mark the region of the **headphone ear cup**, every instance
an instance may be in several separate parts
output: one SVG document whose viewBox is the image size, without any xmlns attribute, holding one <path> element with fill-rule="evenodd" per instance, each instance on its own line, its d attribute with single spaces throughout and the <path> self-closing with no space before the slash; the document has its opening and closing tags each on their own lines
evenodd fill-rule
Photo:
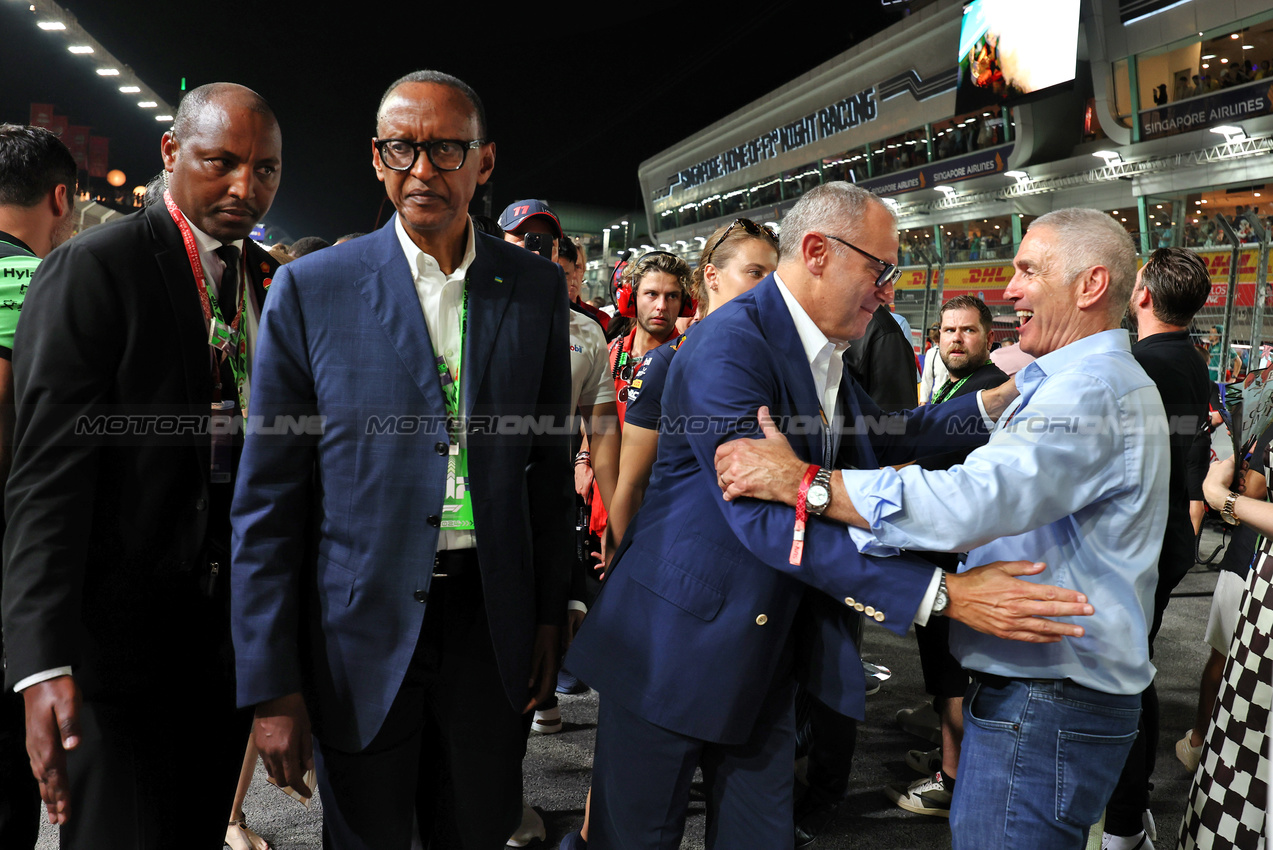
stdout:
<svg viewBox="0 0 1273 850">
<path fill-rule="evenodd" d="M 617 311 L 622 317 L 632 318 L 636 318 L 636 311 L 632 296 L 632 290 L 629 284 L 623 284 L 620 286 L 617 306 Z"/>
</svg>

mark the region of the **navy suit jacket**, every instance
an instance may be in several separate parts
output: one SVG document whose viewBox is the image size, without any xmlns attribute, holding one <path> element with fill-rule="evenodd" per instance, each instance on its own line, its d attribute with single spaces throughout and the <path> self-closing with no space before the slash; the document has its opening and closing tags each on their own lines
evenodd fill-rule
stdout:
<svg viewBox="0 0 1273 850">
<path fill-rule="evenodd" d="M 565 666 L 603 695 L 658 726 L 699 739 L 735 745 L 749 740 L 765 706 L 780 707 L 796 675 L 816 697 L 840 713 L 861 718 L 864 711 L 864 675 L 851 634 L 857 606 L 897 634 L 907 631 L 932 578 L 934 566 L 915 557 L 872 558 L 859 554 L 843 524 L 811 518 L 800 566 L 789 564 L 794 518 L 792 507 L 750 499 L 725 502 L 717 483 L 713 457 L 719 443 L 741 436 L 758 436 L 757 409 L 767 404 L 800 458 L 821 463 L 824 437 L 819 397 L 793 321 L 772 276 L 712 314 L 688 338 L 673 359 L 664 393 L 658 457 L 643 505 L 616 555 L 616 561 L 567 658 Z M 902 462 L 949 447 L 984 443 L 988 436 L 973 398 L 891 415 L 880 410 L 846 373 L 840 392 L 845 424 L 835 465 L 867 468 Z"/>
<path fill-rule="evenodd" d="M 434 362 L 434 353 L 409 266 L 391 222 L 375 233 L 310 255 L 278 270 L 262 319 L 254 370 L 251 419 L 274 431 L 247 436 L 233 510 L 232 620 L 240 705 L 250 705 L 303 689 L 316 732 L 331 747 L 362 750 L 378 731 L 405 675 L 421 630 L 437 544 L 447 462 L 444 400 Z M 470 488 L 485 602 L 501 677 L 511 704 L 521 710 L 527 699 L 536 625 L 560 623 L 564 617 L 573 547 L 573 498 L 568 427 L 541 427 L 567 422 L 570 388 L 567 295 L 559 267 L 530 252 L 479 233 L 468 277 L 469 315 L 461 376 L 467 407 Z M 303 417 L 322 416 L 321 429 Z"/>
</svg>

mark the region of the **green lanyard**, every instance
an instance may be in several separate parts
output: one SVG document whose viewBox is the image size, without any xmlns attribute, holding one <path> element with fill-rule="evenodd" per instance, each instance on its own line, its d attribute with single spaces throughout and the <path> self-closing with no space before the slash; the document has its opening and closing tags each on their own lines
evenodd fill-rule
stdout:
<svg viewBox="0 0 1273 850">
<path fill-rule="evenodd" d="M 934 405 L 950 399 L 958 390 L 975 372 L 973 372 L 961 379 L 952 386 L 949 379 L 945 385 L 939 392 L 935 393 L 932 402 Z M 985 365 L 992 361 L 987 360 Z"/>
<path fill-rule="evenodd" d="M 467 331 L 467 315 L 469 294 L 468 281 L 466 280 L 459 318 L 460 335 L 459 352 L 453 373 L 448 367 L 444 356 L 435 349 L 435 363 L 444 397 L 447 416 L 447 427 L 449 438 L 448 462 L 440 528 L 446 530 L 471 530 L 475 528 L 467 465 L 467 449 L 459 443 L 462 429 L 460 402 L 460 385 L 464 342 Z"/>
<path fill-rule="evenodd" d="M 448 417 L 448 431 L 454 444 L 458 445 L 458 434 L 460 411 L 459 386 L 465 337 L 467 332 L 467 315 L 469 294 L 468 283 L 466 279 L 459 317 L 460 336 L 459 343 L 459 352 L 453 375 L 449 368 L 444 356 L 438 352 L 435 345 L 435 363 L 443 393 Z"/>
</svg>

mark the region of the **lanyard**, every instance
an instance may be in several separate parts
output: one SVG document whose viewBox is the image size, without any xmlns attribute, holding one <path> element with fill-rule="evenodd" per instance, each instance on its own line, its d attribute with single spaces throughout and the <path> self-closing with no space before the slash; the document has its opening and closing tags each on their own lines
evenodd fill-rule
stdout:
<svg viewBox="0 0 1273 850">
<path fill-rule="evenodd" d="M 934 395 L 932 402 L 934 404 L 940 403 L 953 397 L 958 390 L 975 372 L 969 374 L 952 385 L 948 378 L 947 385 Z M 991 363 L 988 359 L 985 363 Z"/>
<path fill-rule="evenodd" d="M 946 386 L 933 396 L 932 404 L 940 403 L 952 397 L 958 390 L 971 376 L 969 374 L 952 385 L 948 379 Z"/>
<path fill-rule="evenodd" d="M 460 379 L 464 346 L 464 340 L 467 330 L 467 315 L 469 296 L 468 283 L 466 279 L 459 317 L 460 336 L 459 343 L 459 354 L 453 371 L 449 368 L 444 356 L 439 352 L 435 343 L 435 362 L 444 396 L 448 419 L 448 429 L 453 445 L 458 445 L 458 431 L 460 419 L 460 401 L 459 397 Z"/>
<path fill-rule="evenodd" d="M 227 325 L 214 293 L 208 290 L 196 240 L 190 226 L 173 200 L 169 191 L 165 190 L 164 201 L 172 219 L 179 229 L 196 284 L 206 325 L 209 332 L 209 345 L 225 354 L 234 377 L 240 410 L 247 410 L 243 394 L 246 371 L 246 334 L 239 331 L 244 310 L 245 294 L 249 282 L 246 271 L 246 251 L 241 252 L 241 271 L 238 301 L 232 322 Z M 212 369 L 215 399 L 221 401 L 221 378 L 214 354 Z"/>
<path fill-rule="evenodd" d="M 626 337 L 615 341 L 617 343 L 617 347 L 612 367 L 612 378 L 616 379 L 620 379 L 620 373 L 623 368 L 630 360 L 634 359 L 631 354 L 633 344 L 636 330 L 634 328 Z"/>
</svg>

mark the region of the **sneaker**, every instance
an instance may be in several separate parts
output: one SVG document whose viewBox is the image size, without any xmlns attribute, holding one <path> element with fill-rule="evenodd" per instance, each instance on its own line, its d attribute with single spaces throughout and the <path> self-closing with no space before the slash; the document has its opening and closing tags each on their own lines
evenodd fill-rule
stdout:
<svg viewBox="0 0 1273 850">
<path fill-rule="evenodd" d="M 506 846 L 510 847 L 521 848 L 546 839 L 546 830 L 543 820 L 535 809 L 523 800 L 523 811 L 521 824 L 511 837 L 506 841 Z"/>
<path fill-rule="evenodd" d="M 1143 830 L 1139 835 L 1126 837 L 1116 836 L 1106 833 L 1102 834 L 1101 850 L 1154 850 L 1154 846 L 1149 836 Z"/>
<path fill-rule="evenodd" d="M 902 729 L 936 744 L 941 744 L 941 731 L 940 718 L 930 702 L 915 708 L 899 710 L 896 715 L 896 721 Z"/>
<path fill-rule="evenodd" d="M 531 731 L 538 734 L 554 734 L 562 731 L 562 721 L 559 706 L 537 710 L 534 715 L 531 726 Z"/>
<path fill-rule="evenodd" d="M 909 750 L 906 755 L 905 761 L 906 765 L 923 776 L 930 776 L 940 770 L 942 766 L 942 751 L 941 747 L 926 751 L 917 749 Z"/>
<path fill-rule="evenodd" d="M 949 818 L 954 784 L 953 780 L 947 781 L 939 771 L 929 776 L 915 781 L 908 786 L 899 784 L 887 786 L 885 790 L 886 795 L 898 806 L 908 811 L 922 814 Z"/>
<path fill-rule="evenodd" d="M 1189 729 L 1185 734 L 1183 738 L 1176 742 L 1175 749 L 1177 758 L 1191 773 L 1196 772 L 1202 753 L 1202 744 L 1196 747 L 1191 744 L 1193 730 Z"/>
<path fill-rule="evenodd" d="M 881 683 L 888 680 L 892 676 L 892 672 L 888 668 L 862 660 L 862 664 L 866 682 L 865 691 L 865 695 L 870 696 L 880 691 Z"/>
</svg>

